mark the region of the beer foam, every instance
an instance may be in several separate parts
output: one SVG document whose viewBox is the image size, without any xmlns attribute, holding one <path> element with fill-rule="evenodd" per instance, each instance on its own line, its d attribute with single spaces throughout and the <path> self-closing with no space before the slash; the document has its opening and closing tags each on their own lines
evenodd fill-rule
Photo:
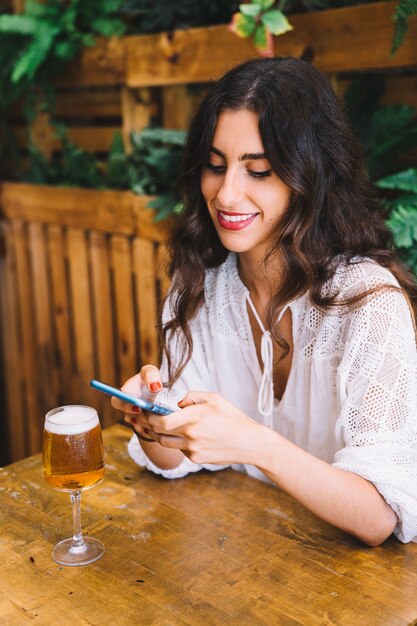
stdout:
<svg viewBox="0 0 417 626">
<path fill-rule="evenodd" d="M 51 411 L 46 415 L 45 422 L 45 430 L 54 434 L 69 435 L 74 435 L 86 432 L 91 430 L 99 424 L 99 419 L 96 410 L 91 407 L 74 405 L 70 406 L 60 407 Z"/>
</svg>

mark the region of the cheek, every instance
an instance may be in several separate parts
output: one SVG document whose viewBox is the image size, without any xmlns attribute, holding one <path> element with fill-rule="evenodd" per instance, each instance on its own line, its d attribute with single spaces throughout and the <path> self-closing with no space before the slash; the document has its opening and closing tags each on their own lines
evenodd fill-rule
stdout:
<svg viewBox="0 0 417 626">
<path fill-rule="evenodd" d="M 219 182 L 218 179 L 209 173 L 203 173 L 201 176 L 201 180 L 200 185 L 202 194 L 206 201 L 207 202 L 215 197 L 217 194 L 219 186 Z"/>
</svg>

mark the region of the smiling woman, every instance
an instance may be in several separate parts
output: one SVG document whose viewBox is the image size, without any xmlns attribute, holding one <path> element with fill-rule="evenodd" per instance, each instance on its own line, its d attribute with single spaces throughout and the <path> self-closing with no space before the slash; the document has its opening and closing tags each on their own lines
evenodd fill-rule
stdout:
<svg viewBox="0 0 417 626">
<path fill-rule="evenodd" d="M 184 210 L 170 240 L 172 287 L 163 312 L 164 357 L 160 368 L 147 364 L 123 386 L 127 392 L 155 398 L 175 411 L 167 416 L 148 415 L 113 398 L 113 405 L 122 410 L 137 432 L 129 444 L 130 454 L 139 464 L 172 479 L 204 468 L 216 470 L 229 466 L 278 485 L 322 519 L 350 533 L 370 545 L 379 545 L 393 532 L 403 542 L 417 536 L 417 358 L 415 329 L 416 285 L 396 257 L 389 231 L 385 228 L 360 153 L 327 78 L 307 62 L 292 57 L 250 61 L 231 70 L 215 84 L 201 104 L 189 129 L 182 179 Z"/>
<path fill-rule="evenodd" d="M 201 190 L 218 235 L 224 247 L 230 251 L 249 254 L 255 260 L 262 261 L 265 257 L 268 243 L 277 226 L 288 203 L 290 192 L 289 187 L 282 182 L 272 168 L 264 152 L 257 114 L 248 110 L 234 111 L 227 111 L 220 112 L 210 151 L 210 160 L 203 169 L 201 179 Z M 233 236 L 236 231 L 240 231 L 237 236 Z M 240 232 L 245 228 L 245 233 Z"/>
</svg>

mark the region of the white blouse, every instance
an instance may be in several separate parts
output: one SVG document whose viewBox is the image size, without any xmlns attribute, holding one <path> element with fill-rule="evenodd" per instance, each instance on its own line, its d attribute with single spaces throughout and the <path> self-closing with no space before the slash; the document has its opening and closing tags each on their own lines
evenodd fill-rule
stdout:
<svg viewBox="0 0 417 626">
<path fill-rule="evenodd" d="M 283 397 L 280 402 L 273 397 L 272 364 L 269 332 L 263 336 L 263 371 L 259 365 L 248 314 L 249 292 L 239 278 L 236 254 L 230 253 L 225 262 L 217 268 L 207 270 L 205 284 L 205 301 L 192 321 L 193 354 L 181 377 L 170 391 L 164 387 L 156 401 L 177 411 L 177 402 L 190 390 L 217 392 L 256 421 L 266 424 L 303 449 L 338 468 L 355 473 L 372 482 L 397 515 L 399 520 L 394 532 L 401 541 L 407 542 L 417 535 L 417 355 L 415 331 L 408 303 L 401 292 L 390 289 L 381 290 L 367 297 L 363 304 L 354 311 L 341 306 L 324 312 L 313 305 L 307 293 L 287 304 L 292 313 L 293 353 L 291 370 Z M 352 264 L 340 263 L 333 278 L 323 288 L 325 294 L 338 293 L 341 300 L 380 285 L 398 285 L 394 275 L 372 260 L 357 258 Z M 198 465 L 186 458 L 174 470 L 162 470 L 152 463 L 133 436 L 128 447 L 130 455 L 140 465 L 168 478 L 177 478 L 203 468 L 217 470 L 226 466 Z M 235 469 L 264 480 L 268 480 L 258 468 L 248 465 L 231 465 Z M 163 380 L 168 379 L 166 361 L 160 366 Z M 170 318 L 169 303 L 165 307 L 164 319 Z"/>
</svg>

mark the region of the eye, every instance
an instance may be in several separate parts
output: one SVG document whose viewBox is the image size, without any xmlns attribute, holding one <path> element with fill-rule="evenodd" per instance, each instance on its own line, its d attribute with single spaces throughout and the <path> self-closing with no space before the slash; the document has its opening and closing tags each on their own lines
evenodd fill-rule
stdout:
<svg viewBox="0 0 417 626">
<path fill-rule="evenodd" d="M 209 162 L 209 163 L 206 164 L 206 167 L 215 174 L 221 174 L 225 172 L 226 170 L 226 166 L 224 165 L 215 165 Z"/>
<path fill-rule="evenodd" d="M 256 171 L 248 170 L 248 173 L 252 178 L 259 179 L 265 178 L 271 176 L 272 172 L 272 168 L 267 170 L 261 171 Z"/>
</svg>

